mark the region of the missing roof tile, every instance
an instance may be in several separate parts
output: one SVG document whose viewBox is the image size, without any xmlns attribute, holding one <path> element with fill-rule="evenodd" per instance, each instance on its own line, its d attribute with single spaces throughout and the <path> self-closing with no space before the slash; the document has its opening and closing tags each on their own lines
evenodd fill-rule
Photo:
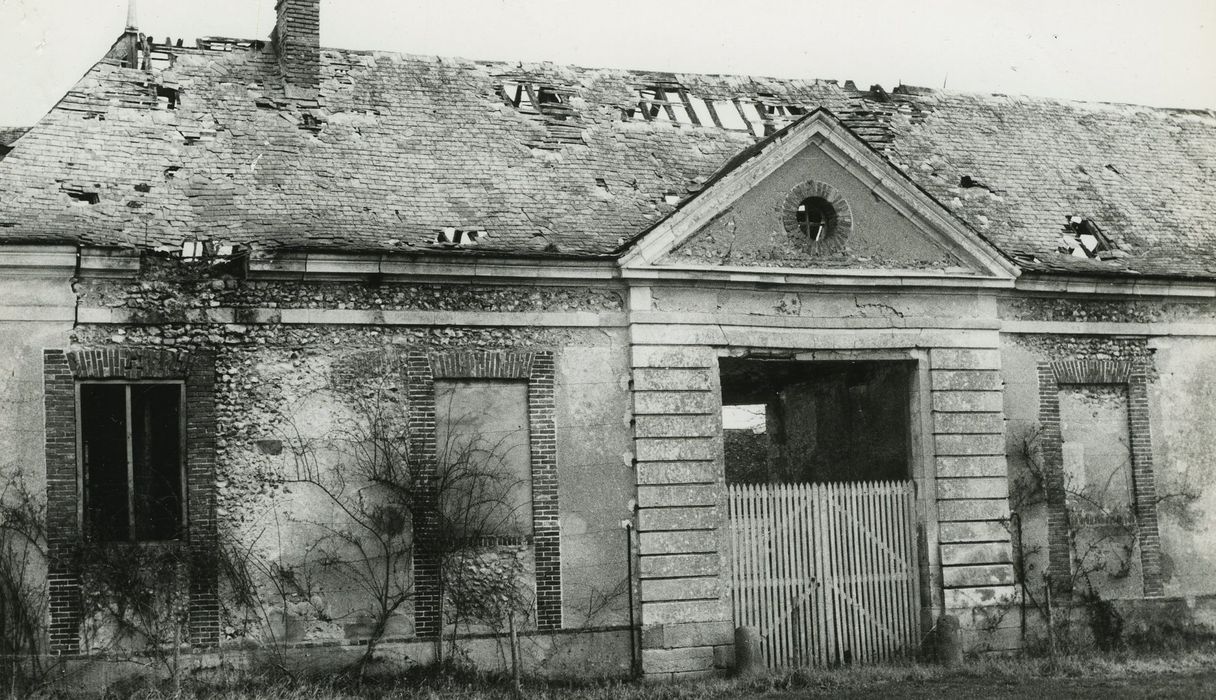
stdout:
<svg viewBox="0 0 1216 700">
<path fill-rule="evenodd" d="M 327 122 L 315 115 L 306 112 L 302 116 L 300 127 L 303 130 L 309 131 L 315 134 L 322 132 Z"/>
<path fill-rule="evenodd" d="M 575 115 L 569 104 L 571 90 L 553 85 L 531 82 L 504 80 L 497 88 L 498 95 L 509 105 L 525 113 L 544 115 L 559 120 L 567 120 Z"/>
<path fill-rule="evenodd" d="M 1092 219 L 1085 218 L 1078 216 L 1069 216 L 1061 237 L 1058 251 L 1073 257 L 1086 258 L 1108 259 L 1126 256 L 1124 252 L 1119 250 Z"/>
<path fill-rule="evenodd" d="M 488 233 L 484 230 L 468 229 L 458 229 L 449 227 L 440 230 L 434 239 L 434 243 L 443 246 L 458 247 L 475 246 L 483 239 L 488 237 Z"/>
<path fill-rule="evenodd" d="M 178 105 L 180 97 L 180 93 L 179 89 L 170 86 L 158 85 L 156 88 L 156 96 L 160 105 L 170 110 L 175 110 Z"/>
<path fill-rule="evenodd" d="M 99 204 L 100 197 L 98 192 L 86 190 L 79 187 L 64 187 L 63 190 L 68 197 L 74 200 L 93 205 Z"/>
<path fill-rule="evenodd" d="M 961 188 L 976 188 L 983 189 L 991 193 L 994 192 L 993 188 L 986 184 L 973 178 L 971 175 L 963 175 L 961 178 L 958 186 Z"/>
</svg>

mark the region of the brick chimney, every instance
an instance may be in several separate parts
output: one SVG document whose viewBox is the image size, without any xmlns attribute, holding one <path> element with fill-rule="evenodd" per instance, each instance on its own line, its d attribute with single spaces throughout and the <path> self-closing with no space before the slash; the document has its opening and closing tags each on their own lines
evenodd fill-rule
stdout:
<svg viewBox="0 0 1216 700">
<path fill-rule="evenodd" d="M 276 0 L 276 25 L 272 35 L 272 40 L 288 90 L 295 88 L 308 92 L 315 92 L 320 83 L 320 54 L 319 50 L 320 0 Z"/>
</svg>

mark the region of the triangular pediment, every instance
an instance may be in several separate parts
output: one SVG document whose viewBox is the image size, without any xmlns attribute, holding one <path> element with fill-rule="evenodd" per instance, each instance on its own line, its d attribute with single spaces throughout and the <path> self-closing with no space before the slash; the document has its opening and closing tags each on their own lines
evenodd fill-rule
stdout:
<svg viewBox="0 0 1216 700">
<path fill-rule="evenodd" d="M 829 111 L 819 110 L 746 151 L 715 175 L 701 192 L 682 203 L 674 213 L 637 240 L 622 262 L 624 268 L 769 270 L 786 273 L 792 270 L 846 274 L 851 270 L 878 274 L 1013 279 L 1017 270 L 997 250 L 839 122 Z"/>
</svg>

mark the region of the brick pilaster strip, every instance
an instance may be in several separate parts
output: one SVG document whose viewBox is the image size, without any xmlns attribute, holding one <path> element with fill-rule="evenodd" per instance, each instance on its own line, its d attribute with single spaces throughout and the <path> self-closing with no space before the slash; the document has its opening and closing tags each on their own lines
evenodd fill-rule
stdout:
<svg viewBox="0 0 1216 700">
<path fill-rule="evenodd" d="M 1129 415 L 1129 426 L 1136 517 L 1140 543 L 1142 572 L 1145 597 L 1163 597 L 1164 591 L 1161 564 L 1156 493 L 1149 422 L 1150 418 L 1146 374 L 1141 368 L 1130 374 L 1128 381 Z"/>
<path fill-rule="evenodd" d="M 1044 475 L 1044 486 L 1047 503 L 1048 535 L 1048 571 L 1057 590 L 1070 591 L 1072 565 L 1070 548 L 1069 525 L 1063 465 L 1062 437 L 1060 423 L 1059 383 L 1051 362 L 1040 362 L 1037 367 L 1039 398 L 1039 421 L 1041 429 L 1040 443 Z"/>
<path fill-rule="evenodd" d="M 216 361 L 212 351 L 199 351 L 191 354 L 186 375 L 186 473 L 188 520 L 188 537 L 191 561 L 190 589 L 188 610 L 190 643 L 196 647 L 214 647 L 219 645 L 220 613 L 216 559 L 218 551 L 218 534 L 216 510 L 216 433 L 217 421 L 215 389 Z"/>
<path fill-rule="evenodd" d="M 46 439 L 46 482 L 48 557 L 48 588 L 50 617 L 48 635 L 49 649 L 55 654 L 72 654 L 80 652 L 80 627 L 82 620 L 81 586 L 78 559 L 80 532 L 75 386 L 67 355 L 61 350 L 44 350 L 45 433 Z"/>
<path fill-rule="evenodd" d="M 415 480 L 419 501 L 415 510 L 413 525 L 415 546 L 414 559 L 414 602 L 415 632 L 420 637 L 437 638 L 442 631 L 440 564 L 438 553 L 430 544 L 436 540 L 435 495 L 431 486 L 437 474 L 436 420 L 434 378 L 430 360 L 423 350 L 411 350 L 405 355 L 404 370 L 408 404 L 409 459 L 411 473 Z"/>
<path fill-rule="evenodd" d="M 539 352 L 532 358 L 528 389 L 528 407 L 532 479 L 533 525 L 536 568 L 537 624 L 539 630 L 556 630 L 562 628 L 562 602 L 557 461 L 555 423 L 555 365 L 553 352 Z"/>
</svg>

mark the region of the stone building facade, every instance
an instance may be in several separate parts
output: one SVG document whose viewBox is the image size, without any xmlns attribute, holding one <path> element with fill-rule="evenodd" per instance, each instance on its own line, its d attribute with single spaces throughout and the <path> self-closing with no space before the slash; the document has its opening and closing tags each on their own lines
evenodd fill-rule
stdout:
<svg viewBox="0 0 1216 700">
<path fill-rule="evenodd" d="M 896 477 L 914 483 L 922 634 L 946 613 L 959 617 L 970 649 L 1012 649 L 1027 642 L 1021 619 L 1051 584 L 1064 600 L 1092 591 L 1138 616 L 1155 607 L 1206 625 L 1212 618 L 1216 377 L 1216 116 L 1195 112 L 784 80 L 493 63 L 320 48 L 317 0 L 281 0 L 273 41 L 205 39 L 183 48 L 128 31 L 48 115 L 0 152 L 0 456 L 0 474 L 25 480 L 47 503 L 48 650 L 86 655 L 101 649 L 86 550 L 162 549 L 182 555 L 189 641 L 201 649 L 354 644 L 378 633 L 417 659 L 433 658 L 445 597 L 436 522 L 413 513 L 407 529 L 409 597 L 379 630 L 365 591 L 339 572 L 340 551 L 302 581 L 321 531 L 350 526 L 295 473 L 347 478 L 354 462 L 322 437 L 343 432 L 364 397 L 386 398 L 411 478 L 435 474 L 459 424 L 499 438 L 512 524 L 475 545 L 514 566 L 527 593 L 525 636 L 537 668 L 627 672 L 633 646 L 644 674 L 663 678 L 729 667 L 734 619 L 727 491 L 738 466 L 772 481 L 856 482 Z M 253 622 L 239 613 L 217 554 L 229 547 L 274 564 L 252 591 L 265 615 Z M 730 465 L 731 408 L 756 408 L 748 465 Z M 465 626 L 468 649 L 495 639 L 494 630 Z"/>
</svg>

